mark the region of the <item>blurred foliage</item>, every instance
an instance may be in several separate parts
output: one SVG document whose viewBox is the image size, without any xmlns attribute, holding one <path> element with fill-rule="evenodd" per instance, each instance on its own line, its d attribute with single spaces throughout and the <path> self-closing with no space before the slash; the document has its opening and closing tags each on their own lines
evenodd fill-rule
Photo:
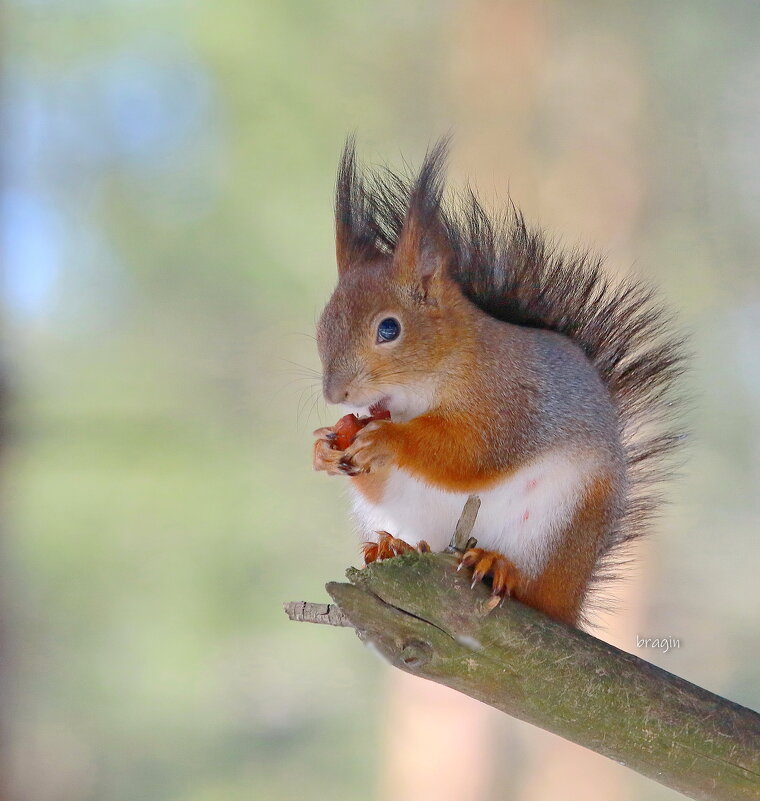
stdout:
<svg viewBox="0 0 760 801">
<path fill-rule="evenodd" d="M 374 797 L 382 667 L 347 634 L 286 625 L 281 600 L 323 597 L 322 584 L 357 558 L 338 484 L 310 473 L 310 430 L 331 417 L 320 401 L 312 326 L 333 281 L 331 206 L 333 170 L 344 135 L 355 128 L 368 158 L 416 159 L 431 139 L 453 126 L 467 154 L 482 130 L 507 139 L 518 118 L 474 111 L 455 91 L 462 36 L 490 3 L 180 2 L 32 0 L 5 4 L 5 82 L 4 289 L 15 398 L 13 435 L 5 471 L 11 521 L 7 579 L 13 591 L 13 696 L 5 708 L 14 728 L 13 774 L 26 799 L 122 801 L 129 799 L 361 799 Z M 665 667 L 749 705 L 760 703 L 754 673 L 760 642 L 755 578 L 758 566 L 760 377 L 753 345 L 760 335 L 758 277 L 760 154 L 757 150 L 760 18 L 750 3 L 610 4 L 564 1 L 545 6 L 549 65 L 537 85 L 530 140 L 539 161 L 563 162 L 567 132 L 606 110 L 585 105 L 583 75 L 602 74 L 622 50 L 636 54 L 628 69 L 644 90 L 632 129 L 647 184 L 642 210 L 622 251 L 659 281 L 693 335 L 692 427 L 697 434 L 675 504 L 660 527 L 647 610 L 652 633 L 679 636 L 685 647 L 668 655 L 645 654 Z M 482 46 L 483 75 L 503 49 L 522 45 L 507 26 Z M 505 158 L 496 145 L 471 161 L 476 170 Z M 520 187 L 529 185 L 527 167 L 517 160 L 504 168 Z M 539 198 L 526 191 L 529 214 L 545 219 Z M 505 97 L 524 81 L 518 70 L 504 85 Z M 554 52 L 577 54 L 557 63 Z"/>
</svg>

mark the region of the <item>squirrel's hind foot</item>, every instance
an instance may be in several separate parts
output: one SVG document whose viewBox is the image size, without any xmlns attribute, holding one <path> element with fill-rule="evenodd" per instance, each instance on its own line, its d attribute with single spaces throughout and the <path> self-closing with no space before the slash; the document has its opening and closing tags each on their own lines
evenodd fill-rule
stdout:
<svg viewBox="0 0 760 801">
<path fill-rule="evenodd" d="M 362 549 L 365 565 L 367 565 L 375 561 L 391 558 L 412 551 L 417 551 L 421 553 L 430 552 L 430 546 L 426 541 L 422 540 L 418 543 L 416 547 L 410 545 L 405 541 L 395 537 L 384 531 L 376 532 L 379 540 L 376 542 L 367 541 L 362 544 Z"/>
<path fill-rule="evenodd" d="M 462 555 L 458 569 L 465 567 L 473 567 L 472 587 L 485 579 L 490 579 L 493 596 L 500 599 L 514 594 L 519 578 L 519 572 L 512 562 L 500 553 L 479 548 L 471 548 Z"/>
</svg>

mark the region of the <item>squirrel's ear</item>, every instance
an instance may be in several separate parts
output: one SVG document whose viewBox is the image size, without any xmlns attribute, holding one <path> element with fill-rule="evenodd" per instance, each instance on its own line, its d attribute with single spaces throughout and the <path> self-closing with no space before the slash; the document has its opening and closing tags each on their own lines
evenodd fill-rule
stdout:
<svg viewBox="0 0 760 801">
<path fill-rule="evenodd" d="M 453 257 L 453 250 L 443 219 L 441 204 L 443 185 L 443 170 L 445 163 L 447 142 L 443 139 L 426 156 L 417 179 L 410 193 L 408 211 L 393 256 L 393 270 L 400 281 L 419 288 L 422 296 L 427 302 L 436 303 L 441 282 Z"/>
<path fill-rule="evenodd" d="M 360 263 L 376 259 L 381 254 L 377 246 L 377 228 L 363 181 L 356 165 L 354 138 L 349 136 L 344 147 L 338 170 L 335 198 L 336 256 L 339 275 Z"/>
</svg>

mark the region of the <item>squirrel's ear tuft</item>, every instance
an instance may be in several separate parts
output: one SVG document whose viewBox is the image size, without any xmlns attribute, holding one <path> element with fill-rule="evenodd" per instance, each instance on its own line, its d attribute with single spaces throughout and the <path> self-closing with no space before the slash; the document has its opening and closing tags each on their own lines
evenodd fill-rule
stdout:
<svg viewBox="0 0 760 801">
<path fill-rule="evenodd" d="M 415 182 L 410 191 L 408 208 L 393 256 L 393 269 L 400 281 L 417 287 L 426 301 L 435 303 L 441 280 L 445 274 L 453 256 L 451 242 L 447 232 L 441 207 L 443 192 L 443 179 L 448 141 L 444 139 L 440 141 L 428 152 Z"/>
<path fill-rule="evenodd" d="M 362 261 L 372 260 L 380 255 L 377 245 L 377 225 L 372 212 L 372 205 L 363 180 L 356 163 L 354 135 L 347 138 L 341 158 L 337 177 L 335 199 L 336 255 L 339 275 Z"/>
</svg>

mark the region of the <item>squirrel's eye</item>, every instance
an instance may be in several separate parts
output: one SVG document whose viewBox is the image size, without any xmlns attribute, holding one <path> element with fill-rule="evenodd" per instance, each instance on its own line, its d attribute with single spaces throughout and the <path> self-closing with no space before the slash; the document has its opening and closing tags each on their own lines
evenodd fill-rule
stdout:
<svg viewBox="0 0 760 801">
<path fill-rule="evenodd" d="M 401 326 L 398 320 L 391 317 L 383 319 L 378 325 L 377 332 L 377 342 L 379 343 L 388 342 L 396 339 L 399 335 L 401 331 Z"/>
</svg>

